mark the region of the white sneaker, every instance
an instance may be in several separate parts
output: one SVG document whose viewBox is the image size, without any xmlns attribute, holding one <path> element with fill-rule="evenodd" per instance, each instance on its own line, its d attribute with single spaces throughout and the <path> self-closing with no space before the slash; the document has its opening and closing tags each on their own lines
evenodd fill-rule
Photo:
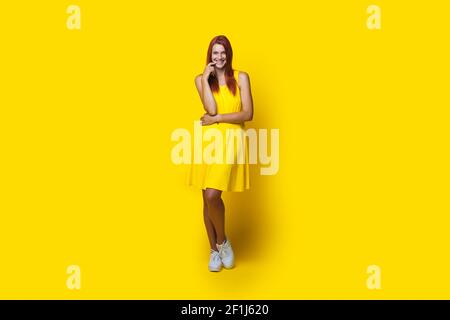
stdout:
<svg viewBox="0 0 450 320">
<path fill-rule="evenodd" d="M 219 254 L 223 265 L 226 269 L 230 269 L 234 267 L 234 253 L 232 249 L 230 241 L 227 238 L 221 245 L 217 244 L 216 245 L 219 251 Z"/>
<path fill-rule="evenodd" d="M 211 249 L 210 258 L 208 266 L 209 271 L 211 271 L 216 272 L 221 270 L 222 266 L 222 262 L 218 251 Z"/>
</svg>

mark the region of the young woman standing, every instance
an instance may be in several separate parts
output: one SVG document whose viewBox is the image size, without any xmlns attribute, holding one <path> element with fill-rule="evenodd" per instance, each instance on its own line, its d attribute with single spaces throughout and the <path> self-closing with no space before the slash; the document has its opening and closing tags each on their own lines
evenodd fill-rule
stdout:
<svg viewBox="0 0 450 320">
<path fill-rule="evenodd" d="M 229 269 L 234 267 L 234 254 L 230 241 L 225 233 L 225 210 L 224 203 L 221 197 L 223 191 L 240 192 L 250 188 L 249 177 L 248 146 L 244 136 L 243 147 L 232 138 L 232 130 L 244 130 L 246 121 L 251 121 L 253 117 L 253 101 L 251 92 L 249 75 L 245 72 L 232 69 L 233 52 L 229 41 L 223 34 L 212 38 L 208 48 L 206 66 L 203 73 L 195 77 L 195 84 L 206 113 L 200 118 L 202 126 L 209 126 L 219 130 L 222 135 L 224 160 L 220 163 L 210 163 L 192 164 L 188 177 L 188 184 L 202 188 L 203 206 L 203 216 L 211 250 L 208 267 L 210 271 L 220 271 L 222 266 Z M 230 145 L 234 152 L 233 164 L 226 159 L 227 149 Z M 243 156 L 244 161 L 238 161 L 239 155 Z"/>
</svg>

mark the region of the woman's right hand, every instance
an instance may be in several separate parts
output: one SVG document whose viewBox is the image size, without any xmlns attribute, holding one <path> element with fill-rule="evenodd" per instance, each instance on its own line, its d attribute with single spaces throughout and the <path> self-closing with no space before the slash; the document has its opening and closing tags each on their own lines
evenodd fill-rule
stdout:
<svg viewBox="0 0 450 320">
<path fill-rule="evenodd" d="M 215 62 L 211 62 L 207 64 L 203 73 L 203 77 L 204 75 L 205 79 L 208 79 L 210 74 L 213 73 L 214 73 L 214 65 L 217 63 Z"/>
</svg>

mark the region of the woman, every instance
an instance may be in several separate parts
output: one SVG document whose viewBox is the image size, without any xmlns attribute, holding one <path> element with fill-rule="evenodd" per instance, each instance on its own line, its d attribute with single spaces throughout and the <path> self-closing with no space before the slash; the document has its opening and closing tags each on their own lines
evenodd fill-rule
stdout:
<svg viewBox="0 0 450 320">
<path fill-rule="evenodd" d="M 227 148 L 233 150 L 232 163 L 225 158 L 220 162 L 210 163 L 192 164 L 188 177 L 188 184 L 202 188 L 204 221 L 211 249 L 208 267 L 210 271 L 220 271 L 222 266 L 230 270 L 234 265 L 234 255 L 230 241 L 225 234 L 225 210 L 223 201 L 221 197 L 223 191 L 240 192 L 250 188 L 249 179 L 248 146 L 245 137 L 241 135 L 243 144 L 235 141 L 233 134 L 237 131 L 244 132 L 245 122 L 253 119 L 253 104 L 248 73 L 232 69 L 233 52 L 229 41 L 223 34 L 213 38 L 209 45 L 207 56 L 206 66 L 203 73 L 195 77 L 195 82 L 201 101 L 206 112 L 201 118 L 201 124 L 219 130 L 223 138 L 220 148 L 222 155 L 227 155 Z M 243 160 L 239 162 L 237 154 Z"/>
</svg>

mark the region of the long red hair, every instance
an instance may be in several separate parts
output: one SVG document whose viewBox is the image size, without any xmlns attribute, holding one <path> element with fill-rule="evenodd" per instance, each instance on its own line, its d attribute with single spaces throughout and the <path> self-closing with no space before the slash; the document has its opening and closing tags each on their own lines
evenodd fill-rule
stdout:
<svg viewBox="0 0 450 320">
<path fill-rule="evenodd" d="M 226 84 L 229 90 L 235 95 L 237 90 L 237 82 L 234 76 L 234 71 L 232 67 L 232 63 L 233 53 L 232 48 L 230 42 L 226 36 L 222 35 L 218 35 L 212 39 L 209 45 L 207 55 L 206 64 L 212 63 L 212 49 L 215 44 L 220 44 L 224 47 L 226 56 L 225 73 Z M 212 72 L 208 80 L 210 87 L 213 92 L 218 92 L 219 88 L 218 79 Z"/>
</svg>

